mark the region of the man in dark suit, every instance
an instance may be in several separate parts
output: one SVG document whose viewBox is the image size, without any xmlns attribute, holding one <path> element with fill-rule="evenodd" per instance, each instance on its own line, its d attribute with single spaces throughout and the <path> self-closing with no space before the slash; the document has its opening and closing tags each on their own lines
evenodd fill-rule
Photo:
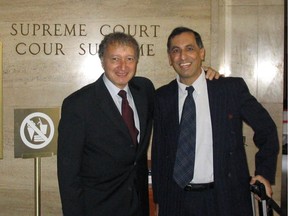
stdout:
<svg viewBox="0 0 288 216">
<path fill-rule="evenodd" d="M 157 205 L 157 215 L 162 216 L 252 216 L 252 211 L 249 184 L 253 184 L 257 180 L 265 184 L 267 195 L 272 196 L 271 184 L 274 183 L 277 157 L 279 146 L 276 127 L 268 113 L 250 93 L 242 78 L 221 78 L 217 80 L 206 80 L 203 75 L 202 62 L 205 56 L 205 52 L 200 35 L 189 28 L 180 27 L 173 30 L 168 39 L 167 48 L 170 64 L 178 74 L 176 79 L 156 91 L 152 151 L 152 179 L 154 200 Z M 255 158 L 255 175 L 250 179 L 245 149 L 243 142 L 242 120 L 251 126 L 254 131 L 254 142 L 259 149 Z M 184 129 L 180 130 L 183 121 L 182 110 L 188 93 L 185 89 L 193 85 L 192 101 L 190 107 L 194 106 L 196 110 L 190 112 L 196 114 L 195 129 L 189 129 L 188 136 L 195 132 L 195 137 L 186 138 L 185 142 L 181 142 Z M 181 148 L 194 139 L 195 141 L 180 156 Z M 186 161 L 188 166 L 183 168 Z M 189 128 L 186 123 L 185 129 Z M 195 148 L 195 152 L 190 150 Z M 184 176 L 189 176 L 186 180 Z"/>
<path fill-rule="evenodd" d="M 61 118 L 59 126 L 58 153 L 58 178 L 63 211 L 64 216 L 149 216 L 148 190 L 147 150 L 151 133 L 154 87 L 151 81 L 142 77 L 134 77 L 139 57 L 139 45 L 133 37 L 122 33 L 112 33 L 104 37 L 99 47 L 99 56 L 105 73 L 95 82 L 86 86 L 67 97 L 63 102 Z M 125 90 L 129 104 L 128 110 L 134 118 L 132 133 L 120 114 L 124 115 L 123 107 L 124 99 L 117 93 L 121 90 Z"/>
</svg>

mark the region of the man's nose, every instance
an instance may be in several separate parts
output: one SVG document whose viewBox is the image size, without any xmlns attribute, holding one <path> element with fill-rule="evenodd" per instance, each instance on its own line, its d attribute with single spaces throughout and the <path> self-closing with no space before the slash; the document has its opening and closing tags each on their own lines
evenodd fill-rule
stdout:
<svg viewBox="0 0 288 216">
<path fill-rule="evenodd" d="M 180 57 L 182 60 L 186 59 L 187 55 L 188 54 L 184 51 L 181 51 L 180 53 Z"/>
<path fill-rule="evenodd" d="M 123 71 L 126 67 L 127 65 L 127 63 L 125 60 L 121 60 L 120 63 L 120 67 Z"/>
</svg>

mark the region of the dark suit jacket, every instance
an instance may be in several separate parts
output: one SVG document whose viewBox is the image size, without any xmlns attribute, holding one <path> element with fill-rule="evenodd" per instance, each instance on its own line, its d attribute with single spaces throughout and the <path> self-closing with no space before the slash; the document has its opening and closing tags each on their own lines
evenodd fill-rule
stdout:
<svg viewBox="0 0 288 216">
<path fill-rule="evenodd" d="M 58 151 L 58 176 L 60 192 L 64 216 L 136 216 L 145 216 L 149 215 L 148 192 L 147 150 L 151 133 L 154 89 L 154 87 L 150 80 L 143 78 L 134 78 L 130 81 L 129 85 L 137 110 L 139 118 L 141 135 L 139 144 L 137 148 L 133 144 L 128 129 L 125 124 L 120 113 L 117 108 L 105 85 L 101 76 L 96 82 L 86 86 L 67 97 L 63 102 L 61 118 L 59 126 Z"/>
<path fill-rule="evenodd" d="M 214 175 L 217 204 L 219 211 L 219 216 L 247 216 L 252 215 L 251 208 L 251 201 L 249 187 L 249 174 L 247 160 L 245 152 L 245 147 L 243 143 L 242 122 L 244 121 L 254 129 L 254 141 L 259 150 L 256 155 L 256 169 L 255 173 L 263 176 L 273 184 L 276 168 L 276 163 L 279 145 L 276 128 L 275 124 L 265 109 L 256 100 L 250 93 L 243 79 L 239 78 L 220 78 L 219 80 L 207 81 L 212 125 L 213 141 Z M 178 104 L 178 87 L 176 79 L 167 85 L 162 87 L 156 91 L 154 126 L 152 150 L 152 178 L 155 203 L 159 203 L 160 212 L 160 216 L 180 216 L 184 214 L 181 211 L 182 198 L 184 191 L 173 181 L 173 170 L 176 152 L 179 129 Z"/>
</svg>

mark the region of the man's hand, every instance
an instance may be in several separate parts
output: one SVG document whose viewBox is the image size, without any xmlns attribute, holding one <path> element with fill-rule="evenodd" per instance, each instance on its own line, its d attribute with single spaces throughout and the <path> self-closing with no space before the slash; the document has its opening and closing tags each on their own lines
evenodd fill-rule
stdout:
<svg viewBox="0 0 288 216">
<path fill-rule="evenodd" d="M 269 181 L 262 176 L 258 175 L 253 177 L 252 178 L 250 182 L 251 186 L 253 183 L 254 185 L 257 180 L 262 183 L 264 184 L 267 196 L 271 198 L 273 193 L 271 185 Z"/>
<path fill-rule="evenodd" d="M 206 79 L 212 80 L 213 79 L 219 79 L 220 76 L 225 76 L 223 75 L 219 75 L 221 74 L 213 69 L 213 68 L 205 66 L 202 66 L 203 70 L 205 71 L 205 75 Z"/>
</svg>

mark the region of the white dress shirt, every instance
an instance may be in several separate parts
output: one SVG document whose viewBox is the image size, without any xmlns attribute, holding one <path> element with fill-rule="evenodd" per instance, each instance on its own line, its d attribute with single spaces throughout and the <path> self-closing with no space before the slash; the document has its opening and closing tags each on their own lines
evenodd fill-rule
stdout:
<svg viewBox="0 0 288 216">
<path fill-rule="evenodd" d="M 103 76 L 103 80 L 114 102 L 120 113 L 121 115 L 121 111 L 122 99 L 118 94 L 121 89 L 120 89 L 113 84 L 106 76 L 104 72 Z M 127 93 L 127 99 L 131 108 L 132 108 L 134 116 L 134 120 L 135 126 L 139 132 L 137 139 L 139 143 L 140 135 L 140 124 L 138 115 L 136 107 L 130 90 L 127 84 L 124 89 Z"/>
<path fill-rule="evenodd" d="M 195 102 L 196 108 L 196 146 L 195 157 L 194 176 L 190 183 L 209 183 L 214 181 L 213 168 L 213 146 L 212 131 L 210 110 L 208 96 L 207 85 L 204 71 L 202 69 L 202 72 L 198 79 L 191 85 L 194 87 L 193 97 Z M 179 106 L 179 121 L 181 121 L 181 116 L 184 102 L 187 95 L 186 84 L 180 83 L 178 75 L 177 80 L 178 84 Z"/>
</svg>

